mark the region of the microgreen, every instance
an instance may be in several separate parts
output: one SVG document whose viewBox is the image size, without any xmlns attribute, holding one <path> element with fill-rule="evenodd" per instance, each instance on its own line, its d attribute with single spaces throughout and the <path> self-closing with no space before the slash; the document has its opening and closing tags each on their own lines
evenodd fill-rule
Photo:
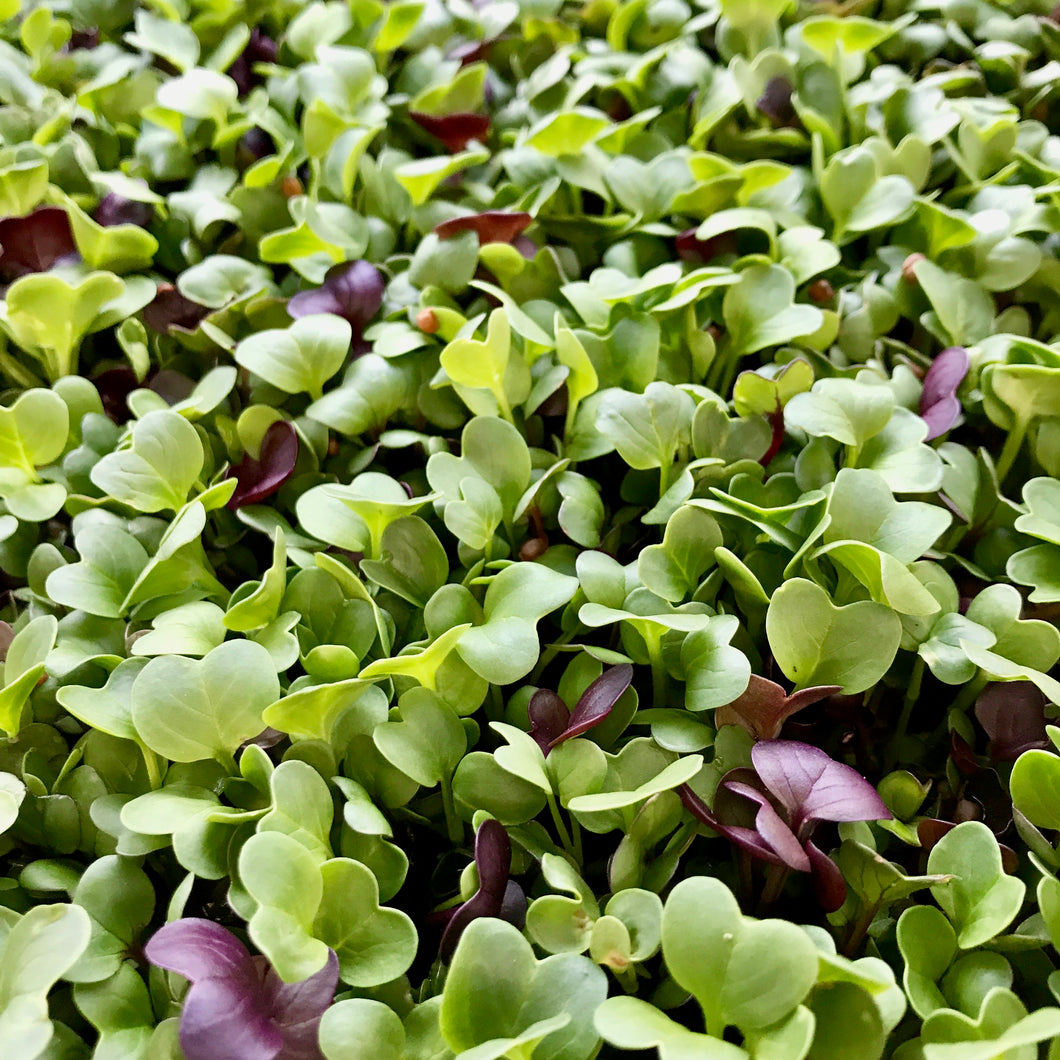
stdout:
<svg viewBox="0 0 1060 1060">
<path fill-rule="evenodd" d="M 847 0 L 652 0 L 129 2 L 0 0 L 0 1029 L 16 1057 L 325 1057 L 329 1060 L 579 1060 L 602 1056 L 944 1060 L 1057 1052 L 1060 990 L 1060 728 L 1060 353 L 1056 11 L 1048 0 Z"/>
</svg>

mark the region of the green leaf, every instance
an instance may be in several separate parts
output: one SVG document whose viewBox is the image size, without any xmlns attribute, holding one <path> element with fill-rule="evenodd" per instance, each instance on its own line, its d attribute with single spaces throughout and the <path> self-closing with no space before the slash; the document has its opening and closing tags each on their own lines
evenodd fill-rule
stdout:
<svg viewBox="0 0 1060 1060">
<path fill-rule="evenodd" d="M 421 785 L 432 787 L 451 777 L 467 749 L 467 737 L 458 717 L 438 695 L 424 688 L 412 688 L 399 698 L 396 719 L 377 726 L 371 735 L 378 749 L 390 763 Z"/>
<path fill-rule="evenodd" d="M 842 685 L 844 694 L 855 694 L 872 686 L 885 674 L 897 652 L 902 632 L 901 622 L 895 612 L 876 602 L 861 601 L 840 607 L 834 605 L 825 590 L 805 579 L 795 578 L 784 583 L 772 596 L 766 616 L 766 631 L 770 646 L 781 670 L 799 688 L 830 684 Z"/>
<path fill-rule="evenodd" d="M 502 308 L 492 311 L 487 326 L 487 336 L 484 341 L 468 338 L 458 338 L 449 343 L 440 355 L 441 366 L 453 383 L 472 388 L 490 390 L 504 419 L 512 423 L 512 406 L 526 399 L 530 391 L 530 372 L 522 356 L 512 348 L 509 320 L 506 311 Z"/>
<path fill-rule="evenodd" d="M 680 660 L 686 686 L 685 708 L 692 711 L 701 711 L 725 705 L 736 699 L 746 690 L 751 672 L 750 662 L 741 650 L 729 644 L 740 627 L 735 615 L 720 615 L 711 618 L 706 627 L 688 634 L 681 644 Z"/>
<path fill-rule="evenodd" d="M 92 482 L 110 496 L 143 512 L 155 512 L 168 509 L 179 510 L 184 504 L 201 471 L 205 457 L 198 432 L 183 416 L 169 410 L 158 410 L 147 414 L 133 425 L 129 447 L 104 456 L 89 473 Z"/>
<path fill-rule="evenodd" d="M 272 329 L 259 332 L 243 340 L 235 349 L 236 362 L 288 394 L 305 392 L 315 399 L 322 397 L 324 384 L 341 368 L 349 352 L 352 332 L 350 324 L 343 318 L 331 313 L 322 313 L 299 318 L 286 330 Z"/>
<path fill-rule="evenodd" d="M 172 761 L 189 762 L 214 757 L 227 764 L 241 743 L 258 734 L 265 726 L 261 712 L 279 697 L 279 686 L 269 653 L 261 646 L 249 641 L 238 640 L 224 643 L 198 661 L 174 655 L 151 659 L 135 680 L 132 691 L 132 721 L 145 744 Z"/>
<path fill-rule="evenodd" d="M 745 1031 L 765 1028 L 788 1016 L 809 992 L 817 978 L 818 954 L 809 936 L 793 924 L 779 920 L 755 920 L 743 916 L 734 897 L 721 881 L 705 877 L 690 877 L 677 884 L 664 906 L 662 928 L 663 956 L 670 973 L 680 986 L 693 994 L 703 1011 L 708 1033 L 720 1038 L 727 1026 L 734 1025 Z"/>
<path fill-rule="evenodd" d="M 605 391 L 597 413 L 597 428 L 613 442 L 620 455 L 631 468 L 645 470 L 658 467 L 668 469 L 673 462 L 678 447 L 690 440 L 691 421 L 696 406 L 688 394 L 669 383 L 653 381 L 641 395 L 615 389 Z"/>
<path fill-rule="evenodd" d="M 870 439 L 884 429 L 891 417 L 894 406 L 894 397 L 890 388 L 841 378 L 825 378 L 817 381 L 810 392 L 798 394 L 791 399 L 785 409 L 785 422 L 799 428 L 816 437 L 828 437 L 859 449 Z"/>
<path fill-rule="evenodd" d="M 19 162 L 0 168 L 0 213 L 7 217 L 21 217 L 30 213 L 43 199 L 48 186 L 48 165 L 44 158 Z"/>
<path fill-rule="evenodd" d="M 467 150 L 451 155 L 439 155 L 403 163 L 394 169 L 393 177 L 408 193 L 414 206 L 420 206 L 426 203 L 438 186 L 446 179 L 470 167 L 488 161 L 490 156 L 488 151 L 482 148 L 475 150 Z"/>
<path fill-rule="evenodd" d="M 230 76 L 197 66 L 181 76 L 163 81 L 159 86 L 156 96 L 159 105 L 187 117 L 212 120 L 220 127 L 224 125 L 229 111 L 237 102 L 239 88 Z"/>
<path fill-rule="evenodd" d="M 57 620 L 52 615 L 41 615 L 25 625 L 14 637 L 8 647 L 3 668 L 3 686 L 0 690 L 0 726 L 12 737 L 19 731 L 22 709 L 45 672 L 45 662 L 55 643 L 59 628 Z"/>
<path fill-rule="evenodd" d="M 944 332 L 944 342 L 956 345 L 972 345 L 992 334 L 995 311 L 994 299 L 980 284 L 942 269 L 925 258 L 913 266 L 916 277 L 928 298 L 936 317 Z"/>
<path fill-rule="evenodd" d="M 53 984 L 74 965 L 88 944 L 90 933 L 90 917 L 79 905 L 37 905 L 20 917 L 7 933 L 0 965 L 0 1039 L 13 1056 L 31 1059 L 42 1055 L 53 1035 L 53 1025 L 49 1017 L 47 995 Z"/>
<path fill-rule="evenodd" d="M 535 1060 L 587 1060 L 597 1052 L 599 1041 L 591 1016 L 607 995 L 607 982 L 604 972 L 588 958 L 575 954 L 558 954 L 537 962 L 531 947 L 519 931 L 507 922 L 491 918 L 474 919 L 462 934 L 449 969 L 441 1005 L 440 1026 L 449 1048 L 470 1058 L 501 1057 L 507 1053 L 513 1040 L 541 1035 L 541 1042 L 533 1050 Z"/>
<path fill-rule="evenodd" d="M 314 921 L 324 893 L 322 871 L 317 861 L 297 840 L 279 832 L 268 831 L 252 835 L 240 850 L 238 868 L 240 882 L 258 906 L 247 923 L 250 937 L 285 982 L 297 982 L 315 974 L 327 962 L 328 946 L 313 934 Z"/>
<path fill-rule="evenodd" d="M 1013 767 L 1010 779 L 1010 792 L 1014 805 L 1033 824 L 1039 828 L 1053 829 L 1060 828 L 1060 757 L 1043 749 L 1025 750 Z"/>
<path fill-rule="evenodd" d="M 878 174 L 876 156 L 866 147 L 860 146 L 847 149 L 832 156 L 820 177 L 820 190 L 823 201 L 834 222 L 833 239 L 840 247 L 862 233 L 894 224 L 912 210 L 916 195 L 913 185 L 903 176 Z"/>
<path fill-rule="evenodd" d="M 372 872 L 360 862 L 347 858 L 335 858 L 322 865 L 323 893 L 313 926 L 313 933 L 337 953 L 342 981 L 358 988 L 378 986 L 396 980 L 407 971 L 416 953 L 418 937 L 413 921 L 401 910 L 379 907 L 378 885 Z"/>
<path fill-rule="evenodd" d="M 333 800 L 327 784 L 313 766 L 302 761 L 291 760 L 282 762 L 274 769 L 269 778 L 269 790 L 273 807 L 258 821 L 257 832 L 274 831 L 294 838 L 321 864 L 331 856 L 330 833 L 333 820 Z"/>
<path fill-rule="evenodd" d="M 928 873 L 951 874 L 954 878 L 950 883 L 932 887 L 932 894 L 956 929 L 958 945 L 963 949 L 970 949 L 988 942 L 1006 928 L 1018 913 L 1023 903 L 1026 887 L 1022 880 L 1005 874 L 997 841 L 986 825 L 976 821 L 966 821 L 947 833 L 932 849 L 928 859 Z"/>
<path fill-rule="evenodd" d="M 527 131 L 524 144 L 550 157 L 579 154 L 601 133 L 610 128 L 612 124 L 606 114 L 589 107 L 576 107 L 570 110 L 556 112 L 540 120 Z"/>
<path fill-rule="evenodd" d="M 105 618 L 118 618 L 124 615 L 127 606 L 126 600 L 141 573 L 149 562 L 149 556 L 141 543 L 130 534 L 116 526 L 107 524 L 90 524 L 75 535 L 75 545 L 81 558 L 79 562 L 58 567 L 47 576 L 45 587 L 48 594 L 55 602 Z"/>
<path fill-rule="evenodd" d="M 644 585 L 659 596 L 671 603 L 677 603 L 694 594 L 704 573 L 714 565 L 714 549 L 722 544 L 722 531 L 713 515 L 696 507 L 682 506 L 667 521 L 662 544 L 649 546 L 642 550 L 637 561 L 637 573 Z"/>
<path fill-rule="evenodd" d="M 728 330 L 726 339 L 735 356 L 742 356 L 816 332 L 824 320 L 822 312 L 814 306 L 794 304 L 795 280 L 787 269 L 774 265 L 755 265 L 743 270 L 739 283 L 727 289 L 722 305 L 723 317 Z"/>
<path fill-rule="evenodd" d="M 93 269 L 106 270 L 120 275 L 125 273 L 145 270 L 151 266 L 159 244 L 153 235 L 135 224 L 120 224 L 103 227 L 96 222 L 73 202 L 68 199 L 66 206 L 78 251 L 86 264 Z"/>
<path fill-rule="evenodd" d="M 399 1016 L 386 1004 L 371 999 L 353 998 L 335 1003 L 326 1010 L 320 1021 L 318 1034 L 320 1048 L 327 1060 L 406 1060 L 406 1033 Z"/>
</svg>

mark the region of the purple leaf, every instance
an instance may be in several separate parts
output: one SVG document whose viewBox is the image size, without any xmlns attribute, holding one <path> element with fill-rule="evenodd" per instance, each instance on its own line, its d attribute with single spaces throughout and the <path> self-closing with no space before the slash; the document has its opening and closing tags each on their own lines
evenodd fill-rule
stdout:
<svg viewBox="0 0 1060 1060">
<path fill-rule="evenodd" d="M 715 714 L 715 724 L 719 727 L 726 724 L 739 724 L 757 739 L 774 739 L 778 736 L 785 721 L 798 711 L 839 691 L 841 686 L 820 686 L 804 689 L 787 696 L 781 686 L 757 675 L 751 675 L 748 687 L 742 695 L 728 705 L 718 708 Z"/>
<path fill-rule="evenodd" d="M 754 831 L 757 837 L 774 856 L 766 859 L 775 864 L 782 864 L 797 871 L 810 871 L 810 862 L 798 839 L 789 826 L 780 816 L 766 794 L 749 784 L 736 780 L 723 779 L 719 789 L 719 796 L 723 788 L 732 795 L 741 796 L 757 805 L 754 821 Z M 715 807 L 725 817 L 724 807 L 718 804 L 723 801 L 716 796 Z M 729 836 L 739 843 L 739 838 Z M 732 831 L 745 831 L 742 829 L 732 829 Z M 725 834 L 731 834 L 728 829 Z"/>
<path fill-rule="evenodd" d="M 920 402 L 920 414 L 929 427 L 927 441 L 938 437 L 952 428 L 960 417 L 963 408 L 955 393 L 969 370 L 969 356 L 965 347 L 953 346 L 942 350 L 934 359 L 924 379 Z"/>
<path fill-rule="evenodd" d="M 766 797 L 749 786 L 734 780 L 741 789 L 745 787 L 755 794 L 747 797 L 758 803 L 759 809 L 753 816 L 755 827 L 727 823 L 714 814 L 686 783 L 677 789 L 683 805 L 693 816 L 754 856 L 771 864 L 794 868 L 807 872 L 810 864 L 795 837 L 776 813 Z M 730 787 L 725 795 L 720 785 L 716 797 L 716 806 L 720 814 L 728 816 L 731 811 L 741 815 L 747 804 L 746 799 L 741 799 L 742 791 L 733 791 Z M 774 837 L 786 831 L 788 840 L 780 840 L 781 848 L 790 859 L 786 858 L 756 830 L 759 823 Z"/>
<path fill-rule="evenodd" d="M 538 689 L 532 696 L 528 705 L 528 715 L 531 725 L 529 733 L 541 749 L 543 754 L 547 754 L 553 742 L 566 728 L 570 719 L 570 713 L 563 701 L 556 693 L 548 689 Z"/>
<path fill-rule="evenodd" d="M 573 711 L 565 729 L 550 742 L 549 749 L 569 739 L 588 731 L 606 719 L 617 702 L 631 684 L 634 669 L 630 664 L 624 663 L 604 671 L 601 676 L 592 682 L 581 696 Z"/>
<path fill-rule="evenodd" d="M 142 310 L 142 319 L 147 328 L 158 333 L 165 333 L 173 329 L 189 332 L 195 331 L 200 323 L 210 312 L 209 308 L 194 302 L 182 295 L 174 285 L 167 283 L 159 283 L 153 300 Z"/>
<path fill-rule="evenodd" d="M 160 369 L 149 378 L 148 388 L 164 399 L 168 404 L 173 405 L 188 398 L 194 392 L 195 382 L 190 377 L 174 369 Z"/>
<path fill-rule="evenodd" d="M 322 1060 L 317 1041 L 320 1017 L 333 1000 L 338 980 L 338 959 L 332 950 L 322 970 L 300 983 L 283 983 L 263 956 L 251 957 L 240 941 L 222 926 L 204 919 L 187 918 L 164 925 L 148 942 L 143 950 L 149 962 L 184 976 L 192 984 L 185 997 L 180 1022 L 180 1043 L 187 1060 L 269 1060 L 281 1056 L 286 1060 Z"/>
<path fill-rule="evenodd" d="M 768 81 L 762 94 L 755 104 L 757 110 L 768 118 L 774 128 L 799 127 L 799 121 L 792 102 L 793 86 L 787 78 L 777 75 Z"/>
<path fill-rule="evenodd" d="M 819 820 L 842 822 L 889 819 L 893 817 L 870 783 L 851 767 L 833 760 L 821 749 L 801 742 L 781 740 L 767 740 L 756 743 L 751 752 L 752 762 L 764 785 L 788 813 L 792 828 L 798 836 L 804 824 Z"/>
<path fill-rule="evenodd" d="M 270 425 L 263 436 L 258 460 L 246 454 L 239 464 L 229 469 L 227 477 L 235 477 L 239 484 L 226 506 L 231 509 L 258 503 L 275 493 L 293 474 L 297 461 L 299 450 L 298 436 L 295 427 L 289 421 L 279 420 Z"/>
<path fill-rule="evenodd" d="M 43 205 L 24 217 L 10 217 L 0 220 L 0 278 L 9 282 L 27 274 L 46 271 L 65 258 L 76 255 L 77 251 L 67 212 L 59 207 Z"/>
<path fill-rule="evenodd" d="M 154 209 L 150 204 L 130 199 L 111 191 L 102 198 L 93 213 L 93 219 L 100 225 L 106 228 L 129 223 L 145 229 L 154 217 Z"/>
<path fill-rule="evenodd" d="M 434 230 L 440 239 L 448 239 L 462 232 L 473 231 L 477 234 L 480 244 L 499 242 L 511 243 L 534 221 L 531 214 L 524 212 L 513 212 L 497 210 L 467 215 L 451 219 L 436 225 Z"/>
<path fill-rule="evenodd" d="M 96 27 L 81 29 L 74 29 L 71 33 L 70 37 L 61 50 L 62 54 L 78 50 L 92 50 L 99 46 L 100 40 L 100 30 Z"/>
<path fill-rule="evenodd" d="M 497 820 L 490 818 L 483 822 L 475 837 L 475 860 L 480 885 L 475 894 L 460 906 L 448 921 L 440 943 L 439 956 L 445 962 L 454 951 L 460 936 L 471 921 L 480 917 L 500 917 L 505 904 L 511 859 L 511 843 L 506 830 Z"/>
<path fill-rule="evenodd" d="M 287 312 L 295 319 L 318 313 L 331 313 L 342 317 L 350 323 L 353 331 L 353 343 L 356 348 L 361 342 L 364 328 L 378 312 L 382 305 L 385 283 L 382 273 L 365 260 L 336 265 L 329 269 L 321 287 L 297 293 L 287 303 Z"/>
<path fill-rule="evenodd" d="M 243 944 L 229 931 L 215 922 L 200 918 L 186 918 L 166 924 L 158 930 L 145 945 L 144 952 L 149 962 L 179 974 L 193 983 L 206 978 L 228 977 L 252 974 L 253 968 L 250 955 Z"/>
<path fill-rule="evenodd" d="M 1032 683 L 1024 681 L 990 683 L 976 700 L 975 715 L 990 739 L 988 753 L 995 761 L 1014 761 L 1026 750 L 1049 747 L 1046 731 L 1045 697 Z"/>
<path fill-rule="evenodd" d="M 256 86 L 263 83 L 263 78 L 253 70 L 253 64 L 258 62 L 267 63 L 276 63 L 279 49 L 277 43 L 258 27 L 253 27 L 247 44 L 243 51 L 230 66 L 227 72 L 237 85 L 240 96 L 245 96 Z"/>
<path fill-rule="evenodd" d="M 473 140 L 483 142 L 491 129 L 489 116 L 466 112 L 435 116 L 419 112 L 409 112 L 409 117 L 429 134 L 442 142 L 450 153 L 456 153 L 465 149 L 468 143 Z"/>
</svg>

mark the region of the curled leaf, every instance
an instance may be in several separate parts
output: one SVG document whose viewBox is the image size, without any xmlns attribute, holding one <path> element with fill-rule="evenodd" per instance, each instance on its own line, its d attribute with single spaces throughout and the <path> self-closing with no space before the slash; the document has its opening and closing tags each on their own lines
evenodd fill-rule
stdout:
<svg viewBox="0 0 1060 1060">
<path fill-rule="evenodd" d="M 463 112 L 439 116 L 434 116 L 419 112 L 410 112 L 409 117 L 428 133 L 443 143 L 449 153 L 456 153 L 464 150 L 470 141 L 483 141 L 490 131 L 490 121 L 489 116 Z"/>
<path fill-rule="evenodd" d="M 373 266 L 364 260 L 335 265 L 328 270 L 320 287 L 295 294 L 288 302 L 287 311 L 292 318 L 296 319 L 315 314 L 329 313 L 340 316 L 352 326 L 354 347 L 361 343 L 363 329 L 381 308 L 385 286 L 384 276 Z"/>
<path fill-rule="evenodd" d="M 433 229 L 440 239 L 448 239 L 462 232 L 469 231 L 475 232 L 481 244 L 498 242 L 511 243 L 532 223 L 533 218 L 529 213 L 495 210 L 461 216 L 442 222 Z"/>
<path fill-rule="evenodd" d="M 262 439 L 258 459 L 246 454 L 240 463 L 229 470 L 227 477 L 237 478 L 238 484 L 226 507 L 233 509 L 259 503 L 276 492 L 293 474 L 298 457 L 299 447 L 297 431 L 291 423 L 285 420 L 278 420 L 269 426 Z"/>
<path fill-rule="evenodd" d="M 970 360 L 967 351 L 963 346 L 951 346 L 941 351 L 934 359 L 924 379 L 920 402 L 920 415 L 930 427 L 926 441 L 941 436 L 956 424 L 963 408 L 955 392 L 968 372 Z"/>
<path fill-rule="evenodd" d="M 0 279 L 9 282 L 31 273 L 47 271 L 62 260 L 76 254 L 76 246 L 67 212 L 57 206 L 43 206 L 22 217 L 10 217 L 0 220 Z"/>
</svg>

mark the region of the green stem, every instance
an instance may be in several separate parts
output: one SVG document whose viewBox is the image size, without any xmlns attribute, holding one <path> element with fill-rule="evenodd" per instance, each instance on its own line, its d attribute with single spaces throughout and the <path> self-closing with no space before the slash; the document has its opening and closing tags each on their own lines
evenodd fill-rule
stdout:
<svg viewBox="0 0 1060 1060">
<path fill-rule="evenodd" d="M 1003 483 L 1005 478 L 1021 447 L 1026 436 L 1030 421 L 1023 419 L 1017 419 L 1009 433 L 996 466 L 996 470 L 999 486 Z"/>
<path fill-rule="evenodd" d="M 779 896 L 790 871 L 786 866 L 778 865 L 771 865 L 767 871 L 765 884 L 760 898 L 759 907 L 760 912 L 770 907 Z"/>
<path fill-rule="evenodd" d="M 158 790 L 162 785 L 162 780 L 157 758 L 154 752 L 145 745 L 141 743 L 139 744 L 145 764 L 150 785 L 152 790 Z"/>
<path fill-rule="evenodd" d="M 443 775 L 440 786 L 442 801 L 448 836 L 451 843 L 455 846 L 462 846 L 464 838 L 464 827 L 456 812 L 452 786 L 452 778 L 448 775 Z"/>
<path fill-rule="evenodd" d="M 885 759 L 884 773 L 890 772 L 899 756 L 900 746 L 906 735 L 912 712 L 920 693 L 925 666 L 923 657 L 918 655 L 914 663 L 912 672 L 903 702 L 903 706 L 893 735 L 889 743 Z"/>
<path fill-rule="evenodd" d="M 668 677 L 662 658 L 661 647 L 658 643 L 653 644 L 649 642 L 648 646 L 652 677 L 652 701 L 651 706 L 655 708 L 663 708 L 666 704 Z"/>
<path fill-rule="evenodd" d="M 962 688 L 951 704 L 950 709 L 964 711 L 973 704 L 990 679 L 980 671 L 976 677 Z"/>
<path fill-rule="evenodd" d="M 567 853 L 574 855 L 574 846 L 569 832 L 564 822 L 554 795 L 550 791 L 546 796 L 550 812 L 561 844 Z"/>
<path fill-rule="evenodd" d="M 571 820 L 571 831 L 573 842 L 573 854 L 578 865 L 584 864 L 582 838 L 582 832 L 578 822 L 572 815 Z"/>
<path fill-rule="evenodd" d="M 504 715 L 504 704 L 500 686 L 491 684 L 489 691 L 489 702 L 487 706 L 487 716 L 489 721 L 499 721 L 503 719 Z"/>
</svg>

